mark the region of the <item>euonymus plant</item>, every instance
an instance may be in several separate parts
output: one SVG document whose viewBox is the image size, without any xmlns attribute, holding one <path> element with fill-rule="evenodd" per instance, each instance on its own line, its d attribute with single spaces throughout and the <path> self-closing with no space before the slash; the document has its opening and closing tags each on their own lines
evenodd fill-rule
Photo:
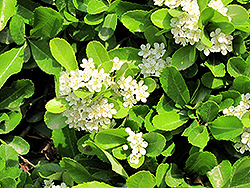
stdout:
<svg viewBox="0 0 250 188">
<path fill-rule="evenodd" d="M 124 0 L 0 0 L 0 188 L 56 188 L 60 187 L 89 188 L 96 187 L 100 188 L 125 187 L 131 188 L 202 187 L 224 188 L 237 187 L 248 187 L 250 183 L 250 44 L 250 2 L 246 0 L 144 0 L 140 1 Z"/>
</svg>

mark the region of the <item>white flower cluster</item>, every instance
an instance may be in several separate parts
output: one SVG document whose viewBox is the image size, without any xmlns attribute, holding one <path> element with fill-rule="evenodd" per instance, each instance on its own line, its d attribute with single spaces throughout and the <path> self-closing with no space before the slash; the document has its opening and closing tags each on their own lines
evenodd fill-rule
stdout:
<svg viewBox="0 0 250 188">
<path fill-rule="evenodd" d="M 240 120 L 241 118 L 244 114 L 245 113 L 249 110 L 250 106 L 250 94 L 248 93 L 246 94 L 242 94 L 241 97 L 242 99 L 240 103 L 237 107 L 231 106 L 230 107 L 223 110 L 223 114 L 226 116 L 230 115 L 237 116 Z"/>
<path fill-rule="evenodd" d="M 70 187 L 66 187 L 68 186 L 64 183 L 59 184 L 61 185 L 54 185 L 54 184 L 53 180 L 49 179 L 51 180 L 44 180 L 44 187 L 42 188 L 68 188 Z"/>
<path fill-rule="evenodd" d="M 141 69 L 141 73 L 145 76 L 144 77 L 152 76 L 151 75 L 159 76 L 162 71 L 163 68 L 170 65 L 171 58 L 169 57 L 166 58 L 166 60 L 163 60 L 162 58 L 166 51 L 164 43 L 158 44 L 159 43 L 154 43 L 154 48 L 151 48 L 151 46 L 148 42 L 146 45 L 142 44 L 141 46 L 141 50 L 138 54 L 138 55 L 143 57 L 142 62 L 142 63 L 137 66 Z"/>
<path fill-rule="evenodd" d="M 134 163 L 137 164 L 139 163 L 139 159 L 141 156 L 146 154 L 146 149 L 145 149 L 148 145 L 148 144 L 142 137 L 143 133 L 141 132 L 140 132 L 136 134 L 128 127 L 124 130 L 129 134 L 129 138 L 128 136 L 127 140 L 129 143 L 130 148 L 131 146 L 132 152 L 129 158 L 130 163 Z M 128 145 L 123 145 L 123 149 L 126 150 L 128 149 Z"/>
<path fill-rule="evenodd" d="M 65 72 L 61 72 L 61 75 L 59 79 L 60 85 L 59 89 L 60 95 L 66 95 L 72 91 L 72 90 L 76 90 L 80 88 L 85 87 L 91 92 L 100 92 L 103 85 L 107 88 L 113 84 L 112 80 L 109 74 L 104 72 L 103 68 L 99 70 L 94 68 L 96 67 L 95 66 L 92 58 L 87 59 L 83 59 L 81 64 L 79 65 L 85 70 L 80 70 L 78 69 L 74 71 L 70 71 L 70 73 Z M 113 61 L 117 62 L 117 56 Z M 119 60 L 118 58 L 118 62 L 120 62 Z"/>
<path fill-rule="evenodd" d="M 239 148 L 240 153 L 243 154 L 244 154 L 245 151 L 250 151 L 250 128 L 248 128 L 244 127 L 243 133 L 241 135 L 241 142 L 236 143 L 235 146 L 238 150 Z"/>
<path fill-rule="evenodd" d="M 208 5 L 210 7 L 214 9 L 215 10 L 216 10 L 223 15 L 228 17 L 230 22 L 231 20 L 231 18 L 227 15 L 228 9 L 223 3 L 221 0 L 211 0 Z"/>
<path fill-rule="evenodd" d="M 144 85 L 144 81 L 142 80 L 138 82 L 129 75 L 126 79 L 123 75 L 116 83 L 110 75 L 115 71 L 120 69 L 123 63 L 117 56 L 113 60 L 113 66 L 109 73 L 105 73 L 103 69 L 96 69 L 92 58 L 82 60 L 82 64 L 80 66 L 83 70 L 78 69 L 74 71 L 66 72 L 62 72 L 58 82 L 60 83 L 59 90 L 59 94 L 62 96 L 66 96 L 65 98 L 69 103 L 69 107 L 62 114 L 67 118 L 66 122 L 70 128 L 74 128 L 78 130 L 83 130 L 89 132 L 97 132 L 103 129 L 107 129 L 109 124 L 111 123 L 112 116 L 117 113 L 114 107 L 114 103 L 108 103 L 108 99 L 101 96 L 97 97 L 93 94 L 96 92 L 100 92 L 104 89 L 110 89 L 114 90 L 116 95 L 124 99 L 123 106 L 132 108 L 131 107 L 138 102 L 141 101 L 145 103 L 149 94 L 147 91 L 148 86 Z M 90 94 L 84 98 L 80 98 L 76 96 L 74 92 L 79 88 L 83 88 L 86 92 L 90 92 Z"/>
<path fill-rule="evenodd" d="M 220 52 L 224 55 L 228 54 L 226 53 L 232 51 L 232 44 L 233 36 L 229 34 L 226 34 L 222 33 L 220 28 L 217 28 L 215 31 L 210 33 L 210 34 L 212 45 L 210 48 L 205 45 L 200 41 L 201 42 L 197 43 L 196 48 L 201 51 L 205 50 L 204 51 L 204 53 L 207 57 L 210 53 L 211 52 Z"/>
<path fill-rule="evenodd" d="M 210 33 L 212 45 L 210 48 L 208 47 L 200 41 L 200 36 L 201 30 L 198 26 L 198 22 L 200 15 L 199 4 L 198 6 L 197 0 L 154 0 L 154 4 L 160 6 L 164 4 L 170 8 L 175 8 L 181 6 L 184 13 L 177 17 L 172 18 L 170 24 L 172 28 L 171 31 L 175 40 L 175 43 L 185 46 L 189 43 L 192 45 L 197 44 L 196 46 L 198 50 L 203 51 L 207 57 L 211 52 L 220 52 L 224 55 L 233 50 L 231 46 L 233 37 L 231 35 L 222 33 L 220 27 Z M 217 11 L 223 15 L 228 17 L 231 22 L 231 18 L 227 15 L 228 9 L 221 0 L 211 0 L 208 5 L 210 7 Z"/>
<path fill-rule="evenodd" d="M 237 107 L 232 106 L 227 109 L 225 109 L 223 110 L 223 114 L 229 116 L 227 115 L 237 116 L 240 120 L 244 114 L 250 109 L 250 94 L 248 93 L 246 94 L 242 94 L 241 97 L 242 99 L 240 103 Z M 244 127 L 243 133 L 241 135 L 241 142 L 236 143 L 235 146 L 238 150 L 239 149 L 241 154 L 242 154 L 246 151 L 250 151 L 250 128 L 248 128 Z"/>
<path fill-rule="evenodd" d="M 123 75 L 117 82 L 119 89 L 117 94 L 122 96 L 124 101 L 123 104 L 124 107 L 128 107 L 130 108 L 135 104 L 140 101 L 141 101 L 146 104 L 147 98 L 149 96 L 149 92 L 145 91 L 148 89 L 148 86 L 143 84 L 144 82 L 145 81 L 141 80 L 137 83 L 137 81 L 130 76 L 129 75 L 126 79 Z"/>
<path fill-rule="evenodd" d="M 74 93 L 70 93 L 66 98 L 66 99 L 69 103 L 70 107 L 63 112 L 63 116 L 67 117 L 66 123 L 69 124 L 69 128 L 74 128 L 78 130 L 83 130 L 89 132 L 97 132 L 101 129 L 106 128 L 105 125 L 107 125 L 111 122 L 112 116 L 112 115 L 116 114 L 116 110 L 114 108 L 114 104 L 112 103 L 108 103 L 108 99 L 100 97 L 101 98 L 94 100 L 96 101 L 92 101 L 92 96 L 94 95 L 90 95 L 84 99 L 78 98 Z"/>
</svg>

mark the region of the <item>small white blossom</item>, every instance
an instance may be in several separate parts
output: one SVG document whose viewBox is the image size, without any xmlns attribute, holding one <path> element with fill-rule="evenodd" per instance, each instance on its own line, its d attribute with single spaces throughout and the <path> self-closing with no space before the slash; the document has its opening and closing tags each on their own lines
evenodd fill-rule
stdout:
<svg viewBox="0 0 250 188">
<path fill-rule="evenodd" d="M 148 144 L 142 137 L 142 132 L 136 133 L 132 131 L 128 126 L 125 130 L 129 135 L 129 137 L 127 137 L 127 141 L 129 142 L 129 146 L 130 146 L 132 150 L 129 159 L 130 163 L 134 163 L 137 164 L 139 163 L 139 159 L 142 155 L 146 155 L 146 149 L 145 149 L 148 145 Z M 129 149 L 127 147 L 127 145 L 123 145 L 123 149 L 125 150 Z"/>
<path fill-rule="evenodd" d="M 116 71 L 114 70 L 119 70 L 123 64 L 124 62 L 119 60 L 119 59 L 120 58 L 116 57 L 112 60 L 113 62 L 113 66 L 111 70 L 110 69 L 110 73 Z"/>
<path fill-rule="evenodd" d="M 221 0 L 211 0 L 208 5 L 209 7 L 213 8 L 213 9 L 218 11 L 219 12 L 223 15 L 228 17 L 230 22 L 231 20 L 231 19 L 227 14 L 228 10 L 227 6 L 226 8 L 225 6 Z"/>
<path fill-rule="evenodd" d="M 146 45 L 142 44 L 141 46 L 141 50 L 138 54 L 139 56 L 143 56 L 143 58 L 146 58 L 151 55 L 151 49 L 150 51 L 151 46 L 148 42 Z"/>
<path fill-rule="evenodd" d="M 53 180 L 49 179 L 51 180 L 44 180 L 44 187 L 42 188 L 51 188 L 54 184 Z"/>
</svg>

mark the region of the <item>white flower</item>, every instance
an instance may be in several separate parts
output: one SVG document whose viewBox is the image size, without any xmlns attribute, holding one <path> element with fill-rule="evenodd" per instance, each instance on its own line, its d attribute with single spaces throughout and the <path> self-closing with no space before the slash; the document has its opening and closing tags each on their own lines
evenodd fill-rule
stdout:
<svg viewBox="0 0 250 188">
<path fill-rule="evenodd" d="M 165 0 L 164 4 L 170 8 L 173 9 L 171 8 L 176 8 L 177 7 L 181 4 L 181 0 Z"/>
<path fill-rule="evenodd" d="M 71 89 L 69 85 L 70 81 L 69 73 L 68 73 L 64 71 L 62 71 L 60 76 L 59 79 L 59 85 L 60 83 L 59 88 L 59 94 L 62 95 L 66 95 L 71 92 Z"/>
<path fill-rule="evenodd" d="M 124 62 L 119 60 L 119 59 L 120 58 L 116 57 L 112 60 L 113 62 L 113 66 L 111 70 L 110 69 L 110 73 L 116 71 L 114 70 L 119 70 L 123 64 Z"/>
<path fill-rule="evenodd" d="M 166 50 L 165 51 L 165 47 L 164 43 L 158 44 L 160 43 L 154 43 L 154 49 L 152 49 L 151 53 L 153 54 L 155 59 L 157 59 L 161 58 L 164 54 Z"/>
<path fill-rule="evenodd" d="M 89 58 L 88 60 L 84 58 L 83 60 L 82 58 L 82 64 L 80 64 L 80 68 L 81 67 L 88 70 L 91 69 L 95 69 L 95 64 L 94 66 L 93 58 Z"/>
<path fill-rule="evenodd" d="M 227 6 L 226 8 L 225 6 L 221 0 L 211 0 L 208 5 L 210 7 L 214 9 L 215 10 L 216 10 L 222 14 L 222 15 L 227 16 L 228 16 L 230 22 L 231 20 L 231 19 L 227 14 L 228 10 Z"/>
<path fill-rule="evenodd" d="M 162 6 L 164 2 L 164 0 L 152 0 L 154 1 L 154 5 Z"/>
<path fill-rule="evenodd" d="M 142 80 L 140 80 L 137 87 L 134 92 L 136 96 L 136 100 L 139 101 L 141 100 L 144 104 L 145 102 L 146 104 L 147 98 L 149 95 L 149 93 L 145 91 L 149 88 L 148 87 L 147 85 L 143 85 L 144 81 Z"/>
<path fill-rule="evenodd" d="M 151 55 L 151 51 L 150 48 L 151 47 L 149 43 L 145 44 L 147 45 L 142 44 L 141 47 L 141 51 L 139 52 L 138 53 L 139 56 L 143 56 L 143 58 L 146 58 Z"/>
<path fill-rule="evenodd" d="M 42 188 L 51 188 L 54 184 L 53 180 L 49 179 L 51 180 L 44 180 L 44 187 Z"/>
<path fill-rule="evenodd" d="M 129 146 L 130 146 L 132 150 L 130 156 L 130 160 L 129 158 L 130 163 L 134 163 L 137 164 L 139 163 L 139 159 L 142 155 L 146 155 L 146 149 L 145 149 L 148 145 L 148 144 L 142 137 L 143 133 L 142 132 L 136 133 L 132 131 L 128 126 L 125 130 L 129 135 L 129 137 L 127 137 L 127 141 L 129 142 Z M 126 150 L 128 149 L 128 147 L 127 145 L 123 145 L 123 149 Z"/>
<path fill-rule="evenodd" d="M 70 188 L 68 187 L 67 186 L 65 183 L 61 183 L 61 185 L 55 185 L 57 186 L 54 185 L 50 188 Z"/>
</svg>

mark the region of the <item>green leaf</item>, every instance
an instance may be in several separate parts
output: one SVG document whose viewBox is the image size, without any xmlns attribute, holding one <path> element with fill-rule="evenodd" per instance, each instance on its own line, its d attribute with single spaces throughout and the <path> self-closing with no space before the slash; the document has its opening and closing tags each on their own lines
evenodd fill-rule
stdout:
<svg viewBox="0 0 250 188">
<path fill-rule="evenodd" d="M 202 104 L 202 106 L 197 109 L 197 113 L 202 119 L 203 120 L 206 122 L 211 122 L 217 115 L 219 111 L 219 107 L 216 102 L 212 101 L 206 101 L 206 102 Z"/>
<path fill-rule="evenodd" d="M 96 67 L 97 67 L 101 64 L 105 62 L 110 60 L 109 56 L 107 51 L 102 44 L 98 41 L 93 41 L 89 42 L 86 49 L 86 53 L 88 58 L 93 58 L 93 61 Z"/>
<path fill-rule="evenodd" d="M 97 155 L 97 157 L 103 161 L 111 164 L 112 168 L 113 171 L 122 176 L 125 178 L 128 178 L 128 176 L 126 172 L 120 163 L 110 154 L 106 151 L 102 149 L 94 143 L 92 141 L 88 140 L 89 141 L 84 142 L 89 145 Z"/>
<path fill-rule="evenodd" d="M 156 33 L 160 32 L 159 31 L 156 27 L 152 26 L 149 26 L 149 28 L 148 26 L 144 32 L 144 35 L 147 40 L 148 43 L 152 45 L 155 43 L 164 43 L 166 46 L 166 40 L 164 36 L 162 35 L 156 36 Z"/>
<path fill-rule="evenodd" d="M 31 97 L 33 95 L 35 88 L 34 90 L 34 85 L 31 80 L 25 79 L 21 79 L 23 80 L 18 80 L 13 82 L 10 87 L 5 87 L 1 90 L 0 91 L 0 108 L 1 110 L 6 109 L 12 109 L 20 107 L 22 104 L 24 99 L 27 98 Z"/>
<path fill-rule="evenodd" d="M 140 167 L 144 164 L 145 160 L 145 156 L 143 154 L 139 159 L 139 160 L 138 164 L 132 163 L 130 161 L 128 156 L 127 161 L 130 166 L 131 167 L 135 169 L 141 168 Z"/>
<path fill-rule="evenodd" d="M 232 168 L 231 163 L 227 160 L 223 160 L 220 164 L 216 166 L 211 170 L 207 172 L 207 176 L 208 176 L 210 182 L 213 186 L 214 187 L 220 188 L 224 186 L 228 180 L 229 180 Z"/>
<path fill-rule="evenodd" d="M 90 134 L 87 134 L 81 137 L 77 142 L 77 146 L 79 151 L 84 154 L 89 155 L 95 155 L 95 154 L 89 145 L 88 145 L 84 142 L 90 139 L 92 140 L 91 137 L 94 133 Z"/>
<path fill-rule="evenodd" d="M 247 21 L 249 18 L 249 14 L 246 9 L 239 5 L 233 4 L 227 6 L 228 10 L 227 15 L 228 13 L 228 16 L 232 19 L 231 22 L 236 25 L 240 25 Z"/>
<path fill-rule="evenodd" d="M 241 118 L 241 122 L 243 123 L 244 127 L 250 127 L 250 111 L 246 111 L 248 112 L 245 112 L 243 116 Z"/>
<path fill-rule="evenodd" d="M 112 129 L 108 130 L 105 130 L 98 133 L 95 137 L 95 143 L 102 148 L 106 150 L 107 149 L 113 148 L 124 144 L 128 141 L 125 139 L 129 136 L 128 133 L 125 132 L 124 129 Z"/>
<path fill-rule="evenodd" d="M 152 122 L 154 126 L 158 129 L 166 131 L 171 131 L 178 128 L 179 127 L 184 124 L 188 121 L 188 117 L 185 116 L 180 113 L 178 113 L 175 111 L 171 111 L 169 112 L 163 113 L 154 117 Z"/>
<path fill-rule="evenodd" d="M 243 125 L 240 119 L 239 119 L 235 116 L 221 116 L 209 124 L 209 128 L 213 136 L 218 140 L 229 140 L 234 138 L 241 134 L 243 130 Z"/>
<path fill-rule="evenodd" d="M 78 88 L 80 89 L 76 90 L 73 91 L 76 96 L 83 99 L 87 97 L 92 94 L 94 94 L 94 92 L 91 92 L 87 91 L 84 89 Z"/>
<path fill-rule="evenodd" d="M 19 177 L 21 173 L 21 171 L 17 168 L 13 167 L 9 167 L 7 168 L 2 171 L 0 171 L 0 177 L 3 178 L 7 177 L 14 178 L 14 179 L 19 178 Z"/>
<path fill-rule="evenodd" d="M 68 72 L 72 71 L 70 70 L 74 70 L 78 69 L 78 62 L 76 61 L 76 57 L 72 47 L 71 46 L 65 39 L 55 38 L 53 38 L 50 42 L 50 49 L 53 56 L 57 61 L 59 63 L 64 67 L 65 67 Z"/>
<path fill-rule="evenodd" d="M 151 18 L 151 22 L 152 20 L 153 24 L 160 28 L 165 29 L 166 29 L 170 30 L 171 28 L 170 24 L 171 22 L 171 18 L 172 18 L 168 12 L 168 9 L 166 8 L 161 8 L 163 9 L 156 10 L 156 11 L 152 13 Z"/>
<path fill-rule="evenodd" d="M 214 23 L 210 23 L 207 27 L 208 30 L 210 31 L 214 31 L 218 28 L 220 28 L 222 33 L 227 34 L 231 34 L 235 29 L 234 25 L 232 23 L 228 22 L 212 22 Z"/>
<path fill-rule="evenodd" d="M 131 119 L 137 122 L 141 125 L 144 121 L 146 116 L 149 111 L 149 107 L 146 105 L 136 105 L 129 109 L 129 115 Z"/>
<path fill-rule="evenodd" d="M 140 171 L 136 173 L 129 177 L 126 181 L 126 186 L 129 188 L 153 188 L 155 184 L 154 181 L 154 176 L 148 171 Z"/>
<path fill-rule="evenodd" d="M 204 175 L 209 171 L 213 169 L 216 165 L 217 163 L 216 158 L 212 153 L 205 151 L 207 152 L 197 152 L 189 156 L 189 157 L 186 162 L 186 169 L 191 173 L 197 173 L 200 175 Z"/>
<path fill-rule="evenodd" d="M 20 122 L 22 118 L 22 116 L 21 112 L 16 111 L 12 111 L 7 113 L 8 119 L 5 120 L 5 122 L 0 122 L 0 134 L 5 134 L 15 129 L 15 128 Z M 1 120 L 1 115 L 0 118 Z"/>
<path fill-rule="evenodd" d="M 62 26 L 63 22 L 63 18 L 62 17 L 58 12 L 51 8 L 45 7 L 39 7 L 35 9 L 34 16 L 34 26 L 30 33 L 33 36 L 39 37 L 44 36 L 52 38 L 56 36 L 60 30 Z"/>
<path fill-rule="evenodd" d="M 87 12 L 90 14 L 98 14 L 103 12 L 107 10 L 108 10 L 108 6 L 101 0 L 90 0 L 87 6 Z"/>
<path fill-rule="evenodd" d="M 30 40 L 29 42 L 33 57 L 40 69 L 47 73 L 48 74 L 52 74 L 54 75 L 60 73 L 62 68 L 60 64 L 56 61 L 52 55 L 50 50 L 48 41 L 47 40 L 43 40 L 33 41 Z"/>
<path fill-rule="evenodd" d="M 47 111 L 46 112 L 44 116 L 44 120 L 46 124 L 48 127 L 49 128 L 53 130 L 56 129 L 61 129 L 67 126 L 68 125 L 65 121 L 67 120 L 67 117 L 62 115 L 61 113 L 51 113 Z"/>
<path fill-rule="evenodd" d="M 173 141 L 169 141 L 169 143 L 168 141 L 164 149 L 164 150 L 161 154 L 165 157 L 167 157 L 172 156 L 175 151 L 175 143 Z M 167 139 L 170 139 L 172 138 L 172 136 L 169 138 Z"/>
<path fill-rule="evenodd" d="M 0 145 L 0 154 L 1 158 L 5 160 L 6 167 L 14 167 L 18 168 L 19 166 L 18 157 L 17 153 L 14 148 L 9 145 L 5 145 L 4 144 Z"/>
<path fill-rule="evenodd" d="M 250 168 L 250 160 L 249 156 L 246 156 L 236 161 L 233 166 L 231 178 L 230 177 L 231 181 L 230 187 L 238 187 L 236 186 L 243 187 L 247 187 L 249 186 Z"/>
<path fill-rule="evenodd" d="M 29 152 L 30 146 L 28 142 L 21 137 L 19 136 L 13 136 L 9 135 L 3 139 L 7 144 L 15 149 L 17 153 L 21 155 L 25 155 Z"/>
<path fill-rule="evenodd" d="M 55 98 L 53 99 L 52 99 L 46 103 L 45 107 L 48 112 L 55 113 L 60 113 L 64 111 L 69 107 L 68 103 L 65 98 Z"/>
<path fill-rule="evenodd" d="M 209 0 L 197 0 L 198 6 L 199 4 L 199 9 L 200 11 L 204 10 L 207 6 L 209 2 Z"/>
<path fill-rule="evenodd" d="M 12 37 L 12 38 L 17 45 L 22 45 L 25 41 L 25 24 L 22 17 L 18 15 L 14 15 L 11 20 L 10 23 L 10 33 Z"/>
<path fill-rule="evenodd" d="M 65 157 L 64 156 L 60 162 L 60 165 L 64 170 L 68 172 L 72 179 L 78 184 L 85 182 L 87 182 L 95 180 L 95 179 L 81 164 L 74 160 L 70 158 Z"/>
<path fill-rule="evenodd" d="M 224 83 L 223 79 L 214 77 L 212 73 L 210 72 L 208 72 L 204 74 L 203 75 L 201 79 L 203 85 L 209 88 L 214 89 L 219 89 L 223 87 L 224 85 Z"/>
<path fill-rule="evenodd" d="M 77 136 L 76 138 L 75 130 L 68 127 L 65 127 L 61 129 L 54 129 L 52 132 L 52 136 L 53 142 L 57 151 L 64 157 L 69 157 L 74 158 L 78 153 L 77 144 L 76 146 L 77 140 Z"/>
<path fill-rule="evenodd" d="M 190 96 L 189 91 L 182 76 L 176 67 L 172 66 L 170 67 L 165 67 L 162 72 L 160 76 L 160 81 L 162 85 L 162 87 L 166 94 L 175 102 L 182 106 L 183 106 L 189 103 L 190 99 Z"/>
<path fill-rule="evenodd" d="M 55 176 L 59 176 L 60 179 L 58 180 L 61 180 L 61 175 L 64 170 L 57 164 L 55 163 L 46 163 L 41 165 L 40 165 L 37 170 L 38 173 L 41 177 L 46 178 L 50 178 L 52 179 L 59 178 Z"/>
<path fill-rule="evenodd" d="M 16 188 L 17 184 L 14 178 L 8 177 L 4 177 L 6 178 L 2 178 L 1 177 L 0 182 L 1 187 Z"/>
<path fill-rule="evenodd" d="M 15 7 L 17 3 L 17 1 L 15 0 L 2 0 L 0 3 L 0 16 L 1 14 L 0 21 L 0 31 L 4 29 L 8 21 L 11 17 L 12 16 L 13 16 L 16 10 Z"/>
<path fill-rule="evenodd" d="M 236 77 L 244 74 L 247 66 L 247 64 L 244 59 L 243 59 L 240 57 L 232 57 L 228 60 L 227 65 L 227 70 L 230 75 L 234 77 Z"/>
<path fill-rule="evenodd" d="M 243 76 L 238 76 L 234 79 L 232 87 L 234 90 L 238 91 L 243 94 L 248 93 L 250 93 L 250 78 L 242 75 Z"/>
<path fill-rule="evenodd" d="M 171 111 L 175 110 L 176 111 L 180 111 L 176 109 L 175 104 L 170 98 L 165 95 L 167 94 L 163 94 L 160 99 L 156 107 L 156 112 L 157 110 L 158 114 L 160 114 Z"/>
<path fill-rule="evenodd" d="M 71 187 L 74 188 L 98 188 L 96 187 L 101 188 L 117 188 L 119 187 L 115 187 L 105 183 L 104 182 L 92 181 L 93 182 L 88 182 Z"/>
<path fill-rule="evenodd" d="M 226 73 L 225 66 L 222 62 L 220 62 L 216 59 L 211 60 L 213 61 L 207 61 L 204 63 L 210 70 L 214 76 L 215 77 L 224 77 Z"/>
<path fill-rule="evenodd" d="M 39 5 L 40 7 L 39 3 L 33 2 L 35 1 L 27 0 L 21 0 L 23 1 L 18 1 L 16 13 L 21 16 L 22 16 L 22 19 L 23 17 L 25 23 L 31 25 L 33 25 L 34 17 L 34 13 L 35 7 L 36 9 Z"/>
<path fill-rule="evenodd" d="M 101 23 L 104 19 L 104 15 L 102 14 L 90 15 L 92 14 L 87 14 L 84 18 L 84 22 L 89 25 L 97 25 Z"/>
<path fill-rule="evenodd" d="M 170 15 L 173 17 L 178 17 L 185 13 L 186 12 L 184 12 L 180 10 L 174 9 L 170 9 L 168 10 Z"/>
<path fill-rule="evenodd" d="M 87 14 L 87 9 L 88 3 L 91 1 L 89 0 L 73 0 L 73 3 L 76 8 L 77 9 L 83 12 L 86 12 Z"/>
<path fill-rule="evenodd" d="M 13 48 L 10 50 L 6 52 L 1 54 L 0 57 L 1 66 L 0 73 L 0 89 L 6 81 L 10 76 L 19 72 L 20 72 L 23 64 L 23 58 L 24 50 L 25 46 L 23 46 L 19 48 Z"/>
<path fill-rule="evenodd" d="M 138 10 L 130 10 L 132 11 L 128 11 L 122 15 L 121 20 L 121 21 L 125 27 L 129 29 L 132 32 L 144 32 L 147 27 L 152 24 L 151 23 L 149 17 L 150 15 L 148 11 Z"/>
<path fill-rule="evenodd" d="M 206 126 L 195 126 L 190 132 L 188 135 L 188 139 L 189 143 L 202 149 L 206 146 L 209 140 L 209 136 L 208 131 Z"/>
<path fill-rule="evenodd" d="M 179 48 L 175 53 L 174 53 L 172 57 L 171 64 L 178 68 L 178 70 L 184 70 L 191 66 L 195 61 L 196 52 L 196 48 L 193 46 L 190 45 Z"/>
<path fill-rule="evenodd" d="M 106 41 L 112 37 L 116 28 L 117 24 L 117 15 L 115 14 L 108 14 L 104 19 L 104 21 L 102 25 L 100 26 L 98 35 L 101 40 Z"/>
<path fill-rule="evenodd" d="M 206 8 L 202 11 L 201 12 L 198 22 L 198 25 L 201 29 L 205 27 L 203 26 L 206 26 L 210 20 L 214 15 L 214 9 L 212 7 L 208 7 Z M 200 0 L 199 2 L 204 2 L 204 0 Z"/>
<path fill-rule="evenodd" d="M 186 181 L 183 178 L 182 174 L 181 176 L 181 171 L 179 170 L 177 165 L 173 163 L 170 163 L 170 166 L 167 172 L 166 171 L 165 181 L 168 186 L 172 187 L 176 187 L 184 183 Z"/>
<path fill-rule="evenodd" d="M 118 146 L 120 147 L 117 147 L 113 149 L 112 148 L 112 152 L 113 156 L 117 158 L 118 159 L 123 160 L 127 159 L 127 158 L 131 153 L 131 151 L 129 150 L 125 150 L 124 151 L 123 146 Z"/>
<path fill-rule="evenodd" d="M 210 40 L 209 36 L 207 32 L 205 32 L 204 27 L 201 31 L 200 35 L 201 41 L 202 43 L 206 45 L 206 46 L 210 48 L 212 46 L 212 42 Z"/>
<path fill-rule="evenodd" d="M 164 136 L 158 133 L 150 132 L 151 133 L 147 133 L 143 135 L 144 140 L 148 142 L 148 145 L 146 149 L 147 153 L 146 151 L 146 156 L 151 157 L 155 157 L 161 154 L 161 153 L 165 146 L 166 140 Z"/>
<path fill-rule="evenodd" d="M 165 164 L 162 163 L 157 167 L 156 172 L 156 183 L 157 187 L 164 187 L 166 186 L 165 181 L 165 175 L 169 167 L 169 164 L 165 163 Z"/>
</svg>

